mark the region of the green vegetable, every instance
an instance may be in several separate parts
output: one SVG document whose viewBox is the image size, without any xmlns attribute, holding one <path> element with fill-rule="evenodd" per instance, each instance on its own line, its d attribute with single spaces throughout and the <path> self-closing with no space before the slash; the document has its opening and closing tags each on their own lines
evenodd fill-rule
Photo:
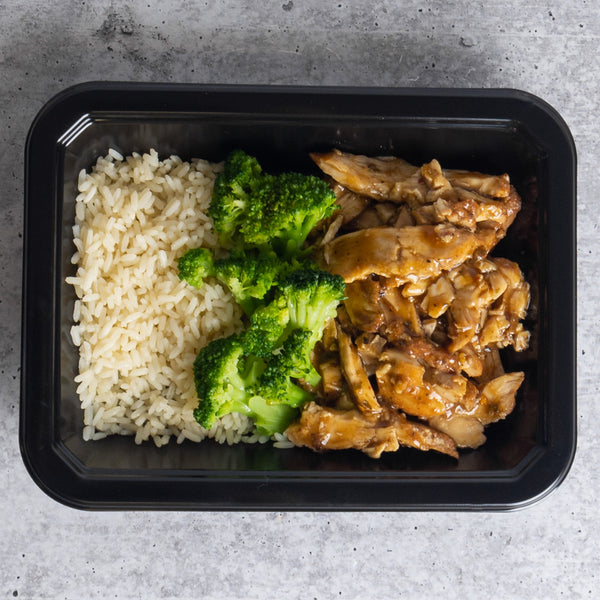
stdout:
<svg viewBox="0 0 600 600">
<path fill-rule="evenodd" d="M 207 277 L 215 277 L 227 286 L 235 299 L 239 303 L 246 314 L 250 315 L 255 310 L 267 293 L 276 283 L 282 268 L 281 261 L 272 253 L 261 252 L 253 248 L 249 249 L 245 252 L 238 250 L 233 252 L 227 257 L 215 260 L 213 252 L 205 248 L 196 248 L 189 251 L 180 258 L 178 263 L 179 277 L 195 287 L 200 288 Z"/>
<path fill-rule="evenodd" d="M 325 325 L 329 319 L 334 318 L 337 313 L 337 306 L 345 299 L 345 283 L 342 277 L 323 270 L 306 268 L 294 271 L 287 276 L 281 283 L 278 289 L 278 294 L 285 299 L 289 317 L 288 328 L 308 330 L 312 333 L 309 342 L 313 346 L 321 339 Z"/>
<path fill-rule="evenodd" d="M 210 343 L 200 351 L 194 363 L 194 375 L 199 404 L 194 413 L 196 420 L 208 430 L 218 418 L 232 412 L 239 412 L 252 418 L 259 432 L 268 435 L 283 431 L 298 414 L 298 409 L 313 396 L 299 385 L 300 379 L 314 387 L 321 380 L 311 361 L 311 354 L 328 320 L 336 316 L 337 306 L 345 298 L 344 278 L 319 269 L 309 258 L 310 248 L 305 247 L 306 238 L 317 223 L 336 209 L 335 196 L 327 183 L 315 177 L 291 173 L 275 176 L 264 173 L 256 159 L 239 150 L 228 155 L 222 174 L 216 179 L 209 211 L 227 256 L 216 259 L 213 251 L 205 248 L 192 249 L 178 260 L 179 277 L 199 289 L 210 276 L 227 286 L 247 316 L 245 331 Z"/>
<path fill-rule="evenodd" d="M 218 418 L 233 412 L 238 412 L 246 415 L 253 419 L 258 430 L 263 434 L 270 435 L 277 431 L 283 431 L 297 415 L 295 408 L 285 403 L 271 403 L 256 393 L 256 386 L 265 368 L 264 362 L 252 356 L 245 356 L 243 341 L 237 333 L 227 337 L 216 339 L 201 349 L 194 363 L 194 374 L 197 394 L 201 400 L 198 407 L 194 412 L 194 417 L 205 429 L 210 429 Z"/>
<path fill-rule="evenodd" d="M 216 179 L 209 211 L 224 246 L 243 248 L 254 247 L 267 248 L 285 260 L 299 254 L 308 235 L 317 223 L 332 214 L 338 207 L 335 202 L 336 198 L 331 186 L 325 181 L 315 176 L 296 173 L 284 173 L 280 175 L 265 174 L 256 160 L 239 149 L 229 155 L 225 162 L 224 170 Z"/>
</svg>

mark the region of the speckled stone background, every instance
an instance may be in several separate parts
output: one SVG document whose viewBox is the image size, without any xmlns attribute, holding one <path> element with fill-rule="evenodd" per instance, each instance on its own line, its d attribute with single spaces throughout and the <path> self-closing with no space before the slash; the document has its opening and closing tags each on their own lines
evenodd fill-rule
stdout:
<svg viewBox="0 0 600 600">
<path fill-rule="evenodd" d="M 599 441 L 598 431 L 600 364 L 598 199 L 600 3 L 594 0 L 546 1 L 416 0 L 248 1 L 67 0 L 55 3 L 36 0 L 0 0 L 0 261 L 0 598 L 139 598 L 143 599 L 224 598 L 516 598 L 600 598 Z M 574 134 L 578 150 L 578 454 L 567 480 L 542 502 L 518 512 L 497 514 L 411 513 L 85 513 L 64 507 L 45 496 L 26 473 L 18 448 L 21 275 L 23 200 L 23 147 L 29 124 L 47 99 L 72 83 L 103 80 L 386 86 L 518 87 L 543 97 L 561 113 Z"/>
</svg>

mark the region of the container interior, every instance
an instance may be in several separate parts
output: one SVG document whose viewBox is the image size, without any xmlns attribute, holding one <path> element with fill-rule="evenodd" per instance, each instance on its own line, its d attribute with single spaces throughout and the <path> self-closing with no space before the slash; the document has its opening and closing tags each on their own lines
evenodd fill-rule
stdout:
<svg viewBox="0 0 600 600">
<path fill-rule="evenodd" d="M 267 472 L 279 477 L 310 472 L 314 478 L 334 473 L 360 476 L 370 473 L 410 474 L 459 473 L 473 475 L 521 470 L 534 457 L 536 448 L 543 444 L 542 371 L 544 363 L 540 350 L 544 347 L 544 296 L 539 293 L 542 270 L 543 240 L 538 239 L 539 224 L 546 221 L 544 202 L 537 203 L 544 193 L 542 173 L 545 153 L 518 123 L 508 120 L 419 119 L 363 117 L 301 117 L 293 115 L 220 114 L 192 113 L 187 114 L 110 112 L 85 114 L 57 140 L 59 163 L 58 193 L 62 201 L 57 224 L 61 242 L 56 278 L 61 300 L 56 315 L 61 334 L 56 350 L 60 358 L 56 380 L 56 436 L 60 446 L 78 470 L 117 473 L 144 470 L 191 470 L 220 473 Z M 220 162 L 235 147 L 256 155 L 266 171 L 293 170 L 318 173 L 307 153 L 333 148 L 370 155 L 397 155 L 417 165 L 437 157 L 443 167 L 509 174 L 523 201 L 523 207 L 507 236 L 492 253 L 518 261 L 532 288 L 532 302 L 526 326 L 533 332 L 529 351 L 518 354 L 509 350 L 502 352 L 505 370 L 525 370 L 525 381 L 518 394 L 516 409 L 506 420 L 486 428 L 487 444 L 476 450 L 462 451 L 459 462 L 436 453 L 402 449 L 373 460 L 356 451 L 317 453 L 304 449 L 276 449 L 269 445 L 220 445 L 208 440 L 199 443 L 170 444 L 159 449 L 150 441 L 137 446 L 132 438 L 114 436 L 94 442 L 82 441 L 82 413 L 73 380 L 77 367 L 77 349 L 70 340 L 74 295 L 72 287 L 64 283 L 65 277 L 75 271 L 69 260 L 73 252 L 72 233 L 77 176 L 81 169 L 88 169 L 111 147 L 125 155 L 154 148 L 162 158 L 175 153 L 184 159 L 199 158 Z"/>
</svg>

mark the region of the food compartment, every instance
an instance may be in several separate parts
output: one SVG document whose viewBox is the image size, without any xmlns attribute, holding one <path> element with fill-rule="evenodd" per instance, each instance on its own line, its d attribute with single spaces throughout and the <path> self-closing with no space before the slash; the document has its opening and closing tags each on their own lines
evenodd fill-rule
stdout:
<svg viewBox="0 0 600 600">
<path fill-rule="evenodd" d="M 549 136 L 523 118 L 537 106 L 529 96 L 507 97 L 504 109 L 492 93 L 467 92 L 450 102 L 439 92 L 423 104 L 411 93 L 392 92 L 381 97 L 363 92 L 297 92 L 208 90 L 205 108 L 184 89 L 151 94 L 143 100 L 135 86 L 127 97 L 117 92 L 90 100 L 86 90 L 67 97 L 68 110 L 59 103 L 53 107 L 65 113 L 51 132 L 45 122 L 38 124 L 54 157 L 54 171 L 46 173 L 53 182 L 54 222 L 47 222 L 56 248 L 52 268 L 53 296 L 47 298 L 55 321 L 41 340 L 54 355 L 46 398 L 48 431 L 37 430 L 38 439 L 60 466 L 58 500 L 86 507 L 279 508 L 461 508 L 504 507 L 526 503 L 555 485 L 565 474 L 572 456 L 574 433 L 570 421 L 574 398 L 558 424 L 551 384 L 557 354 L 570 350 L 554 348 L 557 294 L 564 307 L 572 300 L 567 289 L 559 294 L 548 261 L 557 239 L 549 234 L 549 224 L 561 219 L 553 202 L 557 174 L 550 168 L 556 151 Z M 113 436 L 93 442 L 82 441 L 83 419 L 74 381 L 79 353 L 69 337 L 75 294 L 64 278 L 74 273 L 72 234 L 77 177 L 80 169 L 89 169 L 110 147 L 124 155 L 156 149 L 162 159 L 173 153 L 186 160 L 197 158 L 220 162 L 236 147 L 256 156 L 266 171 L 294 170 L 319 174 L 308 153 L 333 148 L 372 156 L 395 155 L 418 165 L 436 158 L 444 168 L 465 169 L 497 174 L 507 172 L 521 197 L 523 206 L 508 234 L 491 254 L 517 261 L 531 287 L 531 303 L 525 326 L 533 334 L 527 352 L 501 351 L 505 370 L 525 371 L 515 410 L 504 420 L 486 427 L 487 443 L 475 450 L 462 450 L 458 461 L 440 454 L 403 448 L 374 460 L 356 451 L 316 453 L 303 448 L 280 449 L 268 444 L 221 445 L 209 440 L 156 447 L 151 441 L 136 446 L 132 437 Z M 537 475 L 537 464 L 551 462 L 555 473 L 546 482 Z M 175 97 L 173 110 L 154 110 L 153 99 Z M 239 100 L 246 92 L 255 111 L 239 111 Z M 553 454 L 557 431 L 566 426 L 557 459 Z M 567 172 L 561 184 L 567 190 L 574 185 Z M 563 263 L 569 263 L 568 235 L 563 250 Z M 32 411 L 32 395 L 26 394 L 26 411 Z M 40 202 L 31 186 L 29 203 Z"/>
</svg>

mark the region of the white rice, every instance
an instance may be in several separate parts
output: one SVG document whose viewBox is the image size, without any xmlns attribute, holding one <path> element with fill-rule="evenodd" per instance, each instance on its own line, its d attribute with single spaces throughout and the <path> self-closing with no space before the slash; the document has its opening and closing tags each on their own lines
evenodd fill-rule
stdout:
<svg viewBox="0 0 600 600">
<path fill-rule="evenodd" d="M 256 434 L 251 421 L 237 412 L 226 416 L 207 432 L 194 419 L 193 410 L 198 404 L 191 367 L 199 349 L 211 340 L 232 333 L 241 327 L 241 312 L 226 288 L 218 284 L 204 285 L 200 291 L 179 280 L 176 260 L 189 249 L 200 246 L 216 248 L 217 238 L 207 211 L 215 177 L 222 166 L 199 160 L 185 162 L 175 155 L 161 161 L 156 151 L 124 157 L 114 149 L 109 149 L 107 156 L 99 158 L 90 173 L 83 170 L 79 174 L 73 233 L 75 251 L 72 261 L 77 267 L 76 275 L 65 280 L 75 288 L 76 296 L 73 313 L 72 341 L 79 349 L 79 372 L 75 380 L 83 414 L 85 440 L 97 440 L 112 434 L 133 435 L 137 444 L 152 438 L 157 447 L 166 444 L 173 436 L 179 444 L 186 439 L 197 442 L 208 436 L 221 443 L 267 441 Z M 279 436 L 275 444 L 285 446 L 285 436 Z"/>
</svg>

